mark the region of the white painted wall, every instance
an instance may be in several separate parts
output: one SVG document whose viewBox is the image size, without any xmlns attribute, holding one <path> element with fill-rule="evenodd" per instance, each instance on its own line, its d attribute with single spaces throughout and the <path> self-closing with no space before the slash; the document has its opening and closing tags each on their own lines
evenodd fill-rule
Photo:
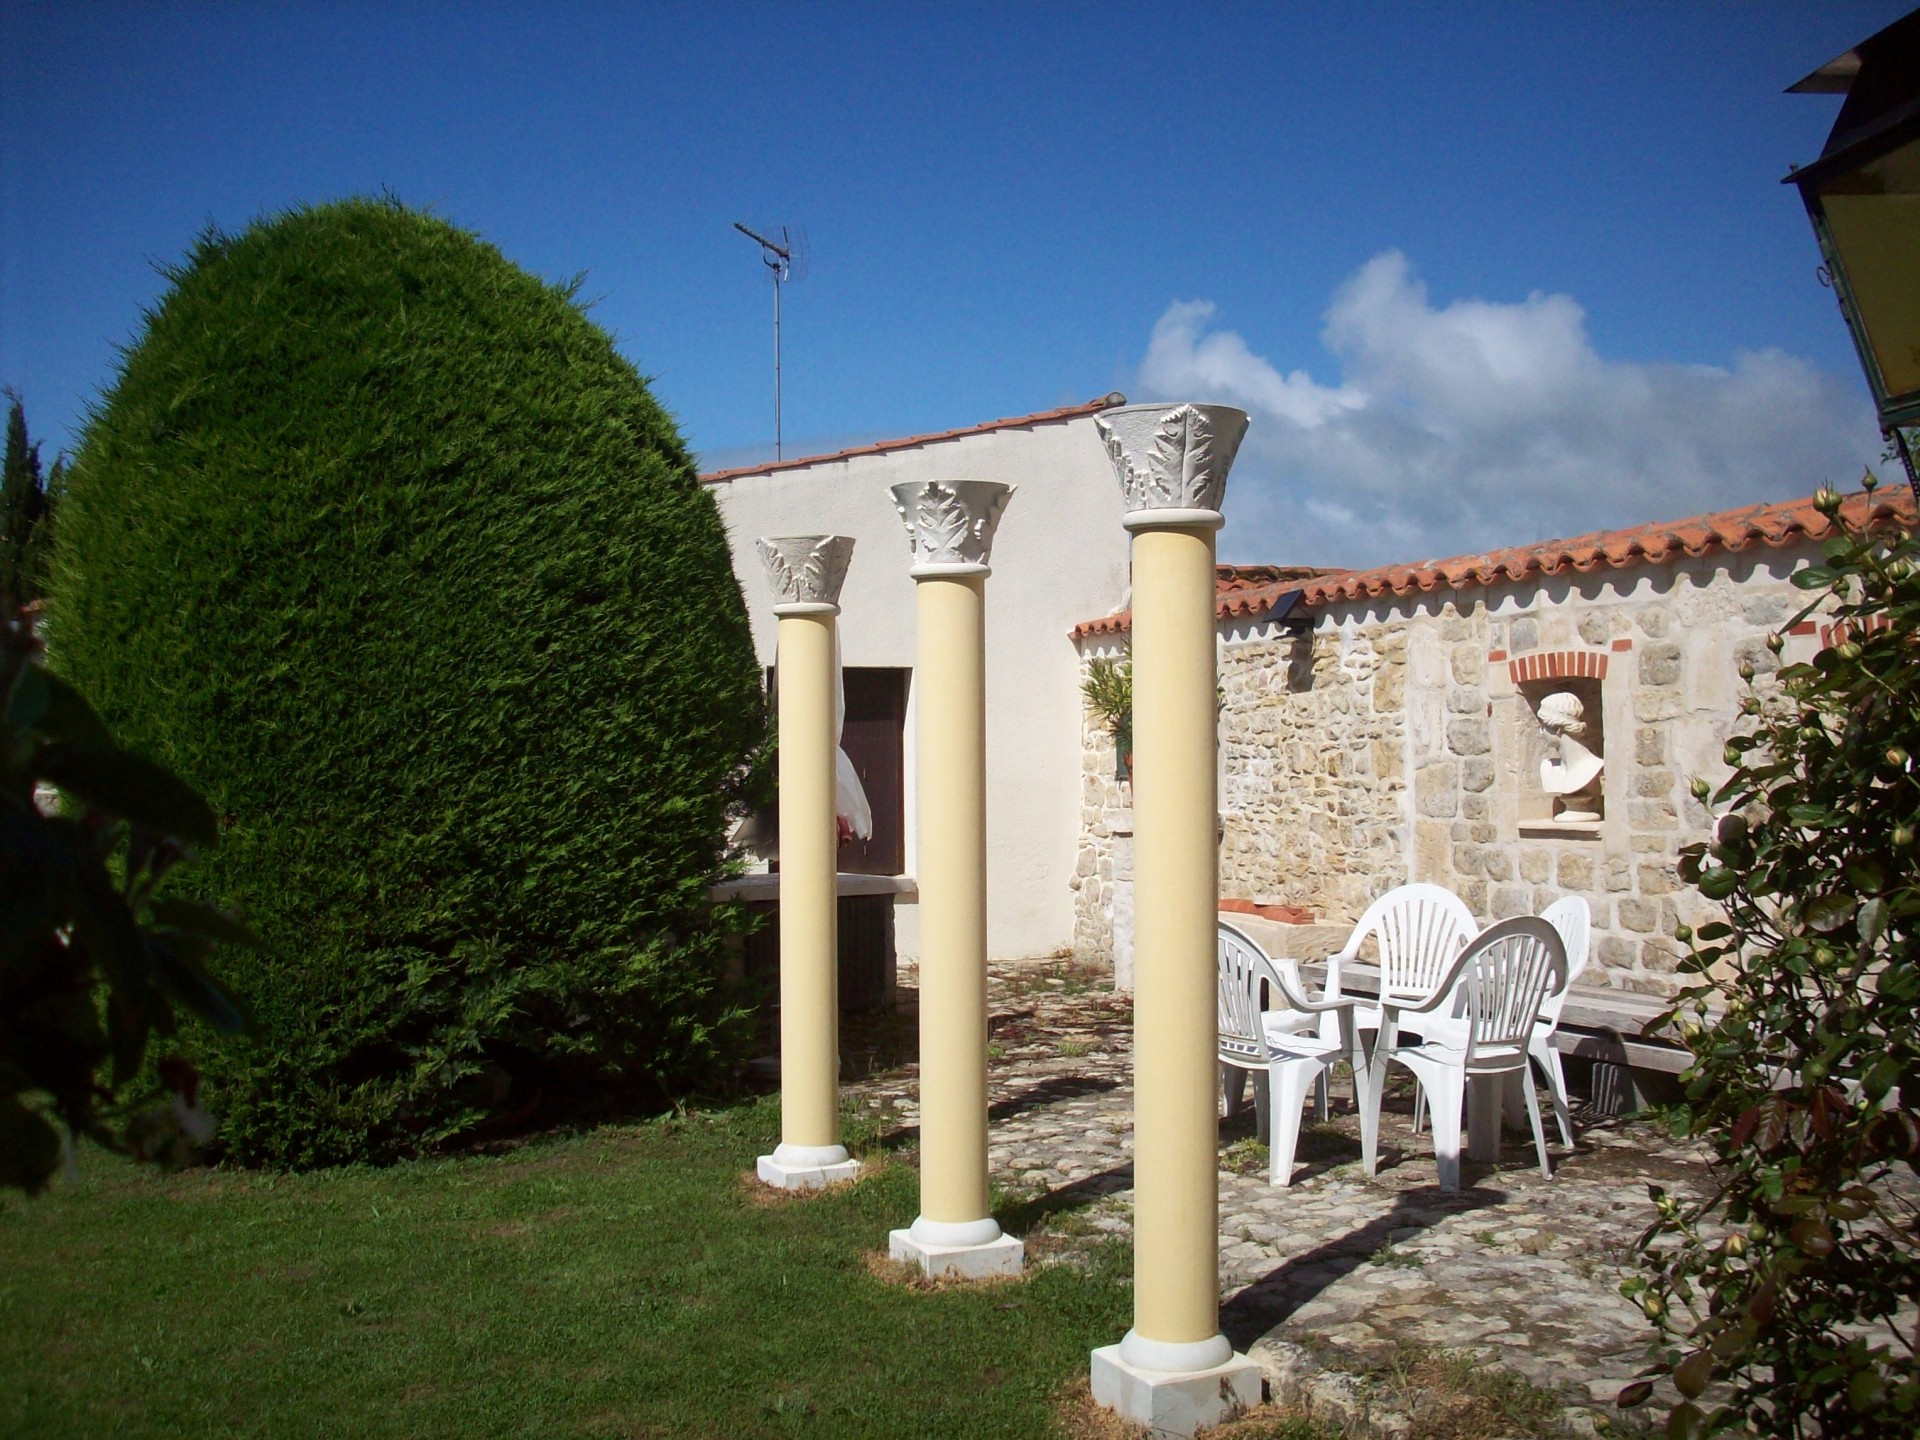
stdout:
<svg viewBox="0 0 1920 1440">
<path fill-rule="evenodd" d="M 755 540 L 759 536 L 832 532 L 856 537 L 856 545 L 842 595 L 841 644 L 846 666 L 914 667 L 915 599 L 906 534 L 887 489 L 894 484 L 925 479 L 984 479 L 1018 486 L 997 532 L 987 590 L 988 879 L 990 957 L 1004 960 L 1066 951 L 1074 941 L 1073 878 L 1081 817 L 1081 710 L 1078 654 L 1068 634 L 1077 622 L 1124 607 L 1127 592 L 1129 539 L 1120 524 L 1124 499 L 1089 414 L 922 443 L 911 447 L 744 475 L 710 484 L 725 520 L 762 664 L 772 664 L 775 622 Z M 907 868 L 915 868 L 915 691 L 910 690 L 906 738 Z M 899 952 L 910 957 L 919 953 L 917 907 L 904 903 L 896 915 Z"/>
</svg>

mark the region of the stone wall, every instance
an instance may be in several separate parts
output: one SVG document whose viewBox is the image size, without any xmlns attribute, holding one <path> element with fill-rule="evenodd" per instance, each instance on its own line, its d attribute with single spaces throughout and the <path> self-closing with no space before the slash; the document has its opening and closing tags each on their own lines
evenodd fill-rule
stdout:
<svg viewBox="0 0 1920 1440">
<path fill-rule="evenodd" d="M 1329 605 L 1308 615 L 1298 636 L 1277 625 L 1221 625 L 1222 896 L 1309 908 L 1324 922 L 1350 924 L 1373 897 L 1410 880 L 1438 883 L 1458 893 L 1484 922 L 1539 911 L 1566 893 L 1585 896 L 1594 913 L 1594 950 L 1583 982 L 1658 995 L 1677 989 L 1675 925 L 1701 922 L 1708 907 L 1674 873 L 1679 848 L 1705 837 L 1708 815 L 1687 788 L 1696 775 L 1716 784 L 1728 773 L 1721 752 L 1738 719 L 1743 662 L 1766 674 L 1779 665 L 1764 641 L 1804 600 L 1787 577 L 1818 554 L 1811 544 L 1603 572 Z M 1111 741 L 1088 726 L 1076 938 L 1078 953 L 1114 960 L 1117 982 L 1130 983 L 1131 795 L 1112 779 Z M 1565 688 L 1586 698 L 1590 738 L 1603 755 L 1601 819 L 1587 826 L 1555 823 L 1538 775 L 1547 745 L 1534 711 L 1542 696 Z M 1795 627 L 1783 659 L 1809 659 L 1819 641 L 1812 623 Z"/>
</svg>

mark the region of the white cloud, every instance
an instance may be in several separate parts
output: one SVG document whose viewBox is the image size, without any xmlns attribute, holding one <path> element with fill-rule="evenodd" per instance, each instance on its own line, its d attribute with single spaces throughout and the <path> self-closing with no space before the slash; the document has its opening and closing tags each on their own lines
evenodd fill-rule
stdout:
<svg viewBox="0 0 1920 1440">
<path fill-rule="evenodd" d="M 1368 261 L 1336 291 L 1325 313 L 1322 341 L 1340 367 L 1341 383 L 1327 386 L 1300 369 L 1284 375 L 1231 330 L 1214 328 L 1216 306 L 1206 301 L 1175 302 L 1157 322 L 1137 378 L 1142 398 L 1205 398 L 1242 406 L 1254 421 L 1230 483 L 1223 555 L 1236 560 L 1361 565 L 1446 556 L 1809 493 L 1824 482 L 1849 483 L 1880 454 L 1879 436 L 1861 386 L 1776 349 L 1738 353 L 1729 367 L 1609 362 L 1592 349 L 1582 308 L 1569 296 L 1534 293 L 1519 302 L 1457 300 L 1437 310 L 1403 255 L 1391 250 Z"/>
</svg>

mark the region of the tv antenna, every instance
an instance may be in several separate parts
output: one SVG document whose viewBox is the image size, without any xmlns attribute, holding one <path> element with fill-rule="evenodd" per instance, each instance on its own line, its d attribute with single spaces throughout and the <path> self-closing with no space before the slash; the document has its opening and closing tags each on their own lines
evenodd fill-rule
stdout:
<svg viewBox="0 0 1920 1440">
<path fill-rule="evenodd" d="M 778 227 L 779 239 L 775 240 L 735 221 L 734 228 L 761 246 L 763 262 L 771 273 L 774 287 L 774 363 L 776 442 L 776 463 L 783 458 L 781 351 L 781 287 L 787 280 L 804 278 L 806 258 L 806 238 L 804 228 L 795 235 L 784 225 Z"/>
</svg>

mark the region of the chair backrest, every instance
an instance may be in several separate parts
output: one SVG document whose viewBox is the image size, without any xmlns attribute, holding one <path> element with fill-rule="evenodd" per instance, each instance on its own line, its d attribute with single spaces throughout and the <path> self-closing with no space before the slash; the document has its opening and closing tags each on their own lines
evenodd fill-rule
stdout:
<svg viewBox="0 0 1920 1440">
<path fill-rule="evenodd" d="M 1370 904 L 1351 933 L 1343 953 L 1356 953 L 1368 937 L 1377 938 L 1382 979 L 1382 995 L 1398 999 L 1422 999 L 1432 995 L 1478 927 L 1471 910 L 1455 894 L 1441 886 L 1419 883 L 1397 887 Z"/>
<path fill-rule="evenodd" d="M 1564 944 L 1554 926 L 1538 916 L 1526 916 L 1499 922 L 1472 940 L 1460 958 L 1462 971 L 1459 984 L 1467 1027 L 1465 1064 L 1472 1070 L 1478 1062 L 1510 1061 L 1517 1051 L 1524 1064 L 1525 1049 L 1545 998 L 1564 986 L 1567 964 Z"/>
<path fill-rule="evenodd" d="M 1219 1058 L 1223 1063 L 1266 1064 L 1269 1052 L 1260 1016 L 1260 989 L 1263 981 L 1277 994 L 1279 988 L 1270 963 L 1255 941 L 1231 925 L 1219 923 L 1217 934 L 1218 977 L 1217 983 Z"/>
<path fill-rule="evenodd" d="M 1562 939 L 1567 961 L 1565 980 L 1543 1003 L 1541 1018 L 1556 1027 L 1571 986 L 1585 969 L 1589 958 L 1591 924 L 1591 913 L 1587 900 L 1578 896 L 1567 896 L 1549 906 L 1539 917 L 1551 923 Z"/>
</svg>

